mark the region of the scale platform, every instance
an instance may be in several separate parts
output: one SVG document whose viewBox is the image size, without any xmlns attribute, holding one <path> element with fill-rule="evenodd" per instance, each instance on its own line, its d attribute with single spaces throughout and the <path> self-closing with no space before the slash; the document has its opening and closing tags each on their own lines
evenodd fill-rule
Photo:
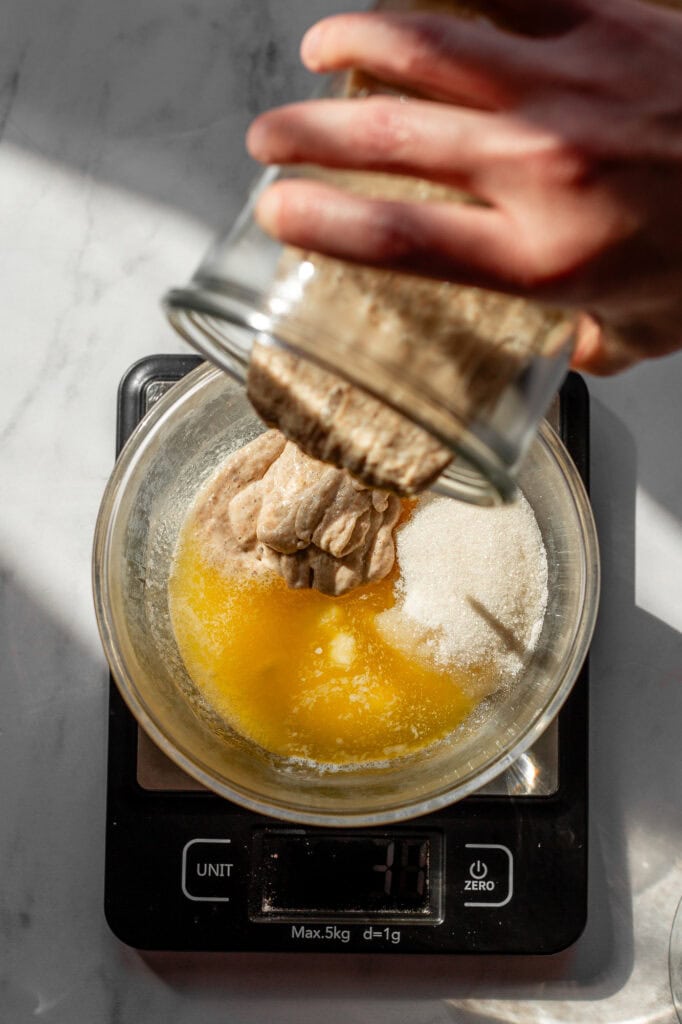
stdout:
<svg viewBox="0 0 682 1024">
<path fill-rule="evenodd" d="M 105 881 L 105 912 L 110 928 L 124 942 L 138 949 L 197 951 L 552 954 L 566 948 L 581 935 L 587 915 L 587 661 L 559 716 L 538 741 L 504 773 L 473 796 L 440 811 L 391 827 L 344 829 L 296 826 L 243 809 L 207 791 L 168 760 L 138 727 L 112 681 L 110 693 Z M 122 379 L 118 395 L 117 452 L 150 406 L 201 361 L 198 357 L 157 355 L 136 363 Z M 589 456 L 589 403 L 585 383 L 570 373 L 547 416 L 561 435 L 587 487 Z"/>
</svg>

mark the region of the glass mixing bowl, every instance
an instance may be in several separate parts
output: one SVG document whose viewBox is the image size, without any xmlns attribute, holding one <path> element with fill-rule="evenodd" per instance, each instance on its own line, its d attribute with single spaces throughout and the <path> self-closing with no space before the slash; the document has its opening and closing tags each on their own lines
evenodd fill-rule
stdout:
<svg viewBox="0 0 682 1024">
<path fill-rule="evenodd" d="M 549 602 L 540 640 L 522 677 L 509 689 L 487 699 L 453 735 L 421 752 L 378 766 L 345 767 L 325 771 L 270 755 L 235 733 L 204 701 L 186 672 L 170 624 L 167 585 L 178 532 L 199 489 L 228 455 L 263 430 L 242 389 L 219 370 L 205 365 L 191 373 L 152 408 L 125 446 L 107 486 L 97 522 L 93 560 L 93 576 L 96 613 L 104 648 L 120 692 L 142 728 L 169 758 L 206 787 L 242 806 L 297 823 L 336 826 L 374 825 L 398 821 L 431 811 L 467 796 L 504 770 L 537 739 L 563 704 L 586 656 L 596 617 L 599 583 L 599 560 L 596 534 L 588 498 L 568 453 L 551 428 L 544 423 L 523 467 L 520 484 L 535 512 L 547 552 L 549 573 Z"/>
</svg>

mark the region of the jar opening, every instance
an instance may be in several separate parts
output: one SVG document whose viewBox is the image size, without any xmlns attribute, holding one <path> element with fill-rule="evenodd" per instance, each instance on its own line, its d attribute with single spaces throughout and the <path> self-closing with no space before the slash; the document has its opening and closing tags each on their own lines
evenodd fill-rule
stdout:
<svg viewBox="0 0 682 1024">
<path fill-rule="evenodd" d="M 239 286 L 226 290 L 223 281 L 219 289 L 214 282 L 201 281 L 190 287 L 170 290 L 164 298 L 164 306 L 171 324 L 186 341 L 210 361 L 242 384 L 246 382 L 251 349 L 255 341 L 287 350 L 295 355 L 315 362 L 324 369 L 338 375 L 338 367 L 331 365 L 315 353 L 279 336 L 275 321 L 259 308 L 258 293 Z M 433 492 L 481 506 L 492 506 L 513 501 L 517 493 L 515 474 L 518 462 L 506 461 L 504 453 L 497 450 L 489 439 L 476 432 L 476 427 L 460 424 L 457 438 L 445 426 L 446 419 L 452 420 L 452 409 L 438 417 L 437 400 L 430 398 L 428 422 L 413 406 L 407 409 L 395 394 L 382 389 L 374 392 L 368 387 L 366 378 L 355 379 L 350 366 L 344 375 L 356 386 L 391 406 L 396 411 L 421 427 L 453 452 L 453 460 L 430 487 Z M 439 417 L 443 422 L 442 430 L 438 424 Z"/>
</svg>

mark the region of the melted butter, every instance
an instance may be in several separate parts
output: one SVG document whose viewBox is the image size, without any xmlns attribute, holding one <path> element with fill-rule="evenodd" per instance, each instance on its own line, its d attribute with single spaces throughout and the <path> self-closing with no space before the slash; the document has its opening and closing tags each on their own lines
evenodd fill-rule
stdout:
<svg viewBox="0 0 682 1024">
<path fill-rule="evenodd" d="M 466 691 L 471 678 L 438 668 L 393 646 L 375 628 L 376 615 L 394 605 L 395 571 L 386 579 L 333 599 L 313 590 L 290 590 L 278 575 L 252 579 L 231 577 L 206 562 L 188 528 L 180 540 L 169 588 L 171 618 L 177 642 L 189 675 L 214 710 L 238 732 L 275 755 L 337 765 L 387 760 L 421 749 L 451 733 L 471 711 L 475 702 Z"/>
</svg>

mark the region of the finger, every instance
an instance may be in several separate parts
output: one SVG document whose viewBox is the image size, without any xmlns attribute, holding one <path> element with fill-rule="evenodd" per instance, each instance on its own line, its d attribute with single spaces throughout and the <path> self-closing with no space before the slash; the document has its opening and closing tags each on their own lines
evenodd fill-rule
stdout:
<svg viewBox="0 0 682 1024">
<path fill-rule="evenodd" d="M 576 344 L 571 360 L 571 368 L 579 372 L 584 372 L 598 376 L 608 376 L 613 375 L 633 366 L 643 358 L 612 331 L 600 324 L 597 319 L 584 313 L 579 319 Z"/>
<path fill-rule="evenodd" d="M 345 192 L 317 182 L 286 180 L 276 183 L 262 194 L 256 208 L 256 218 L 266 232 L 289 244 L 353 262 L 517 293 L 525 291 L 523 262 L 514 252 L 514 228 L 498 210 L 462 204 L 437 202 L 409 203 L 370 199 Z"/>
<path fill-rule="evenodd" d="M 382 79 L 440 99 L 463 102 L 489 109 L 510 107 L 533 86 L 556 79 L 556 67 L 543 58 L 542 41 L 506 32 L 485 21 L 459 18 L 444 14 L 414 12 L 406 13 L 370 13 L 337 15 L 319 22 L 304 37 L 300 53 L 304 62 L 312 71 L 323 72 L 358 67 Z"/>
<path fill-rule="evenodd" d="M 571 365 L 576 369 L 598 375 L 611 375 L 645 360 L 664 357 L 679 352 L 681 348 L 680 312 L 676 303 L 669 308 L 650 310 L 645 316 L 641 312 L 634 318 L 615 323 L 596 314 L 586 314 L 580 319 L 576 344 Z"/>
<path fill-rule="evenodd" d="M 247 136 L 247 146 L 252 156 L 261 162 L 287 164 L 311 163 L 328 167 L 406 174 L 470 190 L 474 188 L 478 172 L 505 147 L 508 141 L 506 128 L 497 116 L 415 99 L 405 103 L 393 97 L 372 97 L 364 100 L 320 100 L 286 106 L 262 115 L 252 124 Z M 524 129 L 516 124 L 514 144 L 517 149 Z M 476 194 L 485 199 L 489 197 L 479 188 Z"/>
<path fill-rule="evenodd" d="M 500 26 L 529 36 L 552 37 L 562 34 L 574 27 L 582 21 L 589 10 L 594 7 L 595 0 L 553 0 L 549 3 L 545 0 L 485 0 L 484 14 Z"/>
</svg>

